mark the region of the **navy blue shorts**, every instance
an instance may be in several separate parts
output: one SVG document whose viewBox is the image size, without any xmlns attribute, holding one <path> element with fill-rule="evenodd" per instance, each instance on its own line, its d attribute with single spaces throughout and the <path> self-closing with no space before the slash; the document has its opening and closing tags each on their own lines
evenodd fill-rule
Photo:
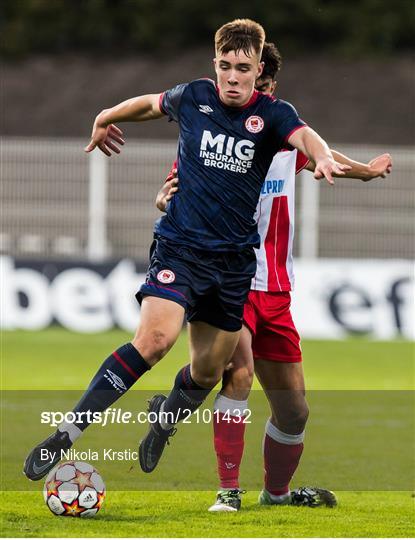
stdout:
<svg viewBox="0 0 415 540">
<path fill-rule="evenodd" d="M 239 331 L 242 325 L 243 310 L 251 285 L 251 280 L 256 271 L 256 258 L 253 248 L 248 248 L 240 252 L 216 252 L 201 250 L 174 243 L 164 238 L 157 237 L 152 244 L 150 251 L 150 265 L 147 272 L 146 281 L 135 296 L 140 303 L 144 296 L 155 296 L 175 301 L 185 308 L 188 322 L 202 321 L 221 329 L 229 331 Z"/>
</svg>

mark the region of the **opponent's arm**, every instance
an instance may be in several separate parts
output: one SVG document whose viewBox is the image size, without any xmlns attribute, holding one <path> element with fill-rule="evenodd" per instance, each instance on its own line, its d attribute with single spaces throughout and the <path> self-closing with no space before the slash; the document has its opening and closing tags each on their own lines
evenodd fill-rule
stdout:
<svg viewBox="0 0 415 540">
<path fill-rule="evenodd" d="M 344 176 L 348 178 L 355 178 L 366 182 L 379 177 L 385 178 L 392 171 L 392 160 L 390 154 L 386 153 L 376 157 L 367 163 L 363 163 L 353 160 L 347 156 L 335 150 L 331 149 L 332 157 L 339 163 L 351 166 L 351 169 L 345 172 Z M 310 160 L 306 167 L 307 170 L 314 172 L 315 168 L 315 163 Z M 338 176 L 335 172 L 332 176 Z"/>
<path fill-rule="evenodd" d="M 330 184 L 334 184 L 333 175 L 344 176 L 346 171 L 350 170 L 350 166 L 336 162 L 333 157 L 327 144 L 317 133 L 308 126 L 304 126 L 291 134 L 288 139 L 288 143 L 299 150 L 315 163 L 314 176 L 317 180 L 325 177 Z"/>
<path fill-rule="evenodd" d="M 116 143 L 123 145 L 122 132 L 114 124 L 117 122 L 124 122 L 131 121 L 138 122 L 160 118 L 163 114 L 159 105 L 160 94 L 150 94 L 127 100 L 111 108 L 101 111 L 96 118 L 93 127 L 90 144 L 85 147 L 85 152 L 90 152 L 97 147 L 106 155 L 111 156 L 111 150 L 116 153 L 121 153 Z"/>
</svg>

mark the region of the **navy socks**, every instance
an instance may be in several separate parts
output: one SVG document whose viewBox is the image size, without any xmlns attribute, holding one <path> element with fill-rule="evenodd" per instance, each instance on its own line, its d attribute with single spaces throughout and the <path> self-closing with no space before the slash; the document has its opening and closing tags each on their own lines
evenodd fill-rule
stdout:
<svg viewBox="0 0 415 540">
<path fill-rule="evenodd" d="M 92 380 L 88 388 L 73 411 L 77 413 L 86 411 L 101 412 L 108 408 L 124 394 L 150 367 L 131 343 L 127 343 L 116 350 L 106 359 Z M 85 420 L 81 423 L 77 422 L 78 429 L 83 430 L 91 423 Z"/>
<path fill-rule="evenodd" d="M 165 416 L 169 418 L 168 422 L 176 423 L 189 416 L 189 410 L 192 414 L 202 404 L 211 390 L 202 387 L 193 381 L 190 372 L 190 364 L 178 371 L 173 388 L 163 405 L 162 409 L 163 413 L 170 413 Z M 168 425 L 164 425 L 163 427 L 168 427 Z"/>
</svg>

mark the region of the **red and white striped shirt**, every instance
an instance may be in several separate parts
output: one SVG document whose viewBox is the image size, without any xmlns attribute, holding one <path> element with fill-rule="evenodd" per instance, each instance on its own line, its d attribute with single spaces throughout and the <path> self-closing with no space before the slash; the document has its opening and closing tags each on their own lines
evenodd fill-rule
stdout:
<svg viewBox="0 0 415 540">
<path fill-rule="evenodd" d="M 295 176 L 306 167 L 309 161 L 305 155 L 296 150 L 279 152 L 275 155 L 268 172 L 262 188 L 255 216 L 261 241 L 260 247 L 256 249 L 257 265 L 257 271 L 251 285 L 251 290 L 275 292 L 283 292 L 292 290 L 294 286 L 293 257 L 292 253 L 294 232 L 295 196 Z"/>
</svg>

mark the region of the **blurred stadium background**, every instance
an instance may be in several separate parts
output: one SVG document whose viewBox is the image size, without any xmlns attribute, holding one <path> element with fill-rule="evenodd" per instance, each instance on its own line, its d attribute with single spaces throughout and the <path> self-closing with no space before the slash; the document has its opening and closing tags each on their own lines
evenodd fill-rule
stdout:
<svg viewBox="0 0 415 540">
<path fill-rule="evenodd" d="M 160 91 L 201 76 L 212 76 L 213 33 L 222 23 L 237 17 L 250 17 L 264 24 L 268 40 L 277 42 L 284 58 L 277 94 L 296 105 L 301 116 L 335 148 L 362 162 L 389 151 L 394 161 L 392 176 L 365 184 L 357 180 L 337 180 L 335 188 L 315 181 L 306 171 L 298 177 L 295 251 L 296 289 L 293 298 L 294 317 L 303 339 L 306 378 L 312 413 L 307 433 L 308 445 L 294 484 L 316 482 L 341 490 L 341 503 L 334 520 L 330 510 L 310 513 L 284 509 L 278 517 L 255 503 L 262 482 L 260 442 L 268 410 L 262 392 L 253 392 L 249 399 L 256 420 L 247 431 L 246 457 L 243 464 L 243 485 L 250 486 L 237 526 L 240 536 L 370 536 L 413 537 L 413 504 L 409 493 L 414 453 L 412 395 L 414 383 L 414 318 L 415 6 L 413 0 L 362 0 L 354 4 L 341 0 L 212 0 L 203 3 L 192 0 L 7 0 L 0 4 L 0 24 L 2 68 L 0 262 L 1 367 L 2 401 L 2 487 L 4 499 L 2 527 L 6 536 L 81 536 L 235 536 L 235 521 L 212 520 L 205 512 L 214 494 L 177 489 L 216 489 L 214 453 L 208 451 L 210 434 L 199 436 L 183 425 L 155 479 L 151 478 L 147 487 L 129 462 L 113 470 L 110 464 L 99 464 L 111 494 L 100 519 L 87 526 L 79 520 L 51 520 L 38 492 L 21 496 L 20 490 L 39 490 L 39 485 L 25 481 L 20 468 L 28 449 L 50 433 L 51 427 L 39 424 L 39 408 L 53 406 L 52 391 L 57 390 L 56 407 L 72 406 L 109 350 L 128 340 L 140 317 L 134 293 L 145 274 L 154 220 L 160 217 L 153 200 L 176 154 L 177 126 L 164 121 L 122 126 L 128 141 L 120 156 L 108 159 L 96 152 L 84 155 L 95 115 L 102 109 L 138 94 Z M 170 388 L 172 379 L 188 354 L 185 331 L 167 357 L 120 404 L 145 407 L 144 391 Z M 111 436 L 94 428 L 80 443 L 80 449 L 109 444 L 133 447 L 146 426 L 133 427 Z M 186 462 L 191 473 L 189 486 L 173 466 Z M 194 448 L 199 460 L 187 460 L 187 448 Z M 63 403 L 60 390 L 73 391 Z"/>
<path fill-rule="evenodd" d="M 394 170 L 389 178 L 368 183 L 339 179 L 334 189 L 314 181 L 306 171 L 298 180 L 295 250 L 299 289 L 294 298 L 294 310 L 304 337 L 336 338 L 355 333 L 384 338 L 413 337 L 414 175 L 414 4 L 403 0 L 392 6 L 377 0 L 362 0 L 356 10 L 343 1 L 306 0 L 271 2 L 211 2 L 195 6 L 192 1 L 160 2 L 153 0 L 106 1 L 22 0 L 2 4 L 2 201 L 0 247 L 2 255 L 2 326 L 11 329 L 42 329 L 55 322 L 78 331 L 107 330 L 115 324 L 130 330 L 137 324 L 138 309 L 129 299 L 145 271 L 154 220 L 159 216 L 153 200 L 176 154 L 176 126 L 160 121 L 138 126 L 124 125 L 127 142 L 121 156 L 109 160 L 96 153 L 87 157 L 83 152 L 96 112 L 140 92 L 160 91 L 182 81 L 213 74 L 211 63 L 213 33 L 220 24 L 237 16 L 249 16 L 264 23 L 268 39 L 277 42 L 285 62 L 279 77 L 279 95 L 295 104 L 301 116 L 327 139 L 331 146 L 363 162 L 385 151 L 393 154 Z M 124 318 L 113 316 L 115 290 L 122 284 Z M 57 296 L 73 313 L 69 317 L 53 308 Z M 315 323 L 318 314 L 322 321 L 318 329 Z"/>
</svg>

